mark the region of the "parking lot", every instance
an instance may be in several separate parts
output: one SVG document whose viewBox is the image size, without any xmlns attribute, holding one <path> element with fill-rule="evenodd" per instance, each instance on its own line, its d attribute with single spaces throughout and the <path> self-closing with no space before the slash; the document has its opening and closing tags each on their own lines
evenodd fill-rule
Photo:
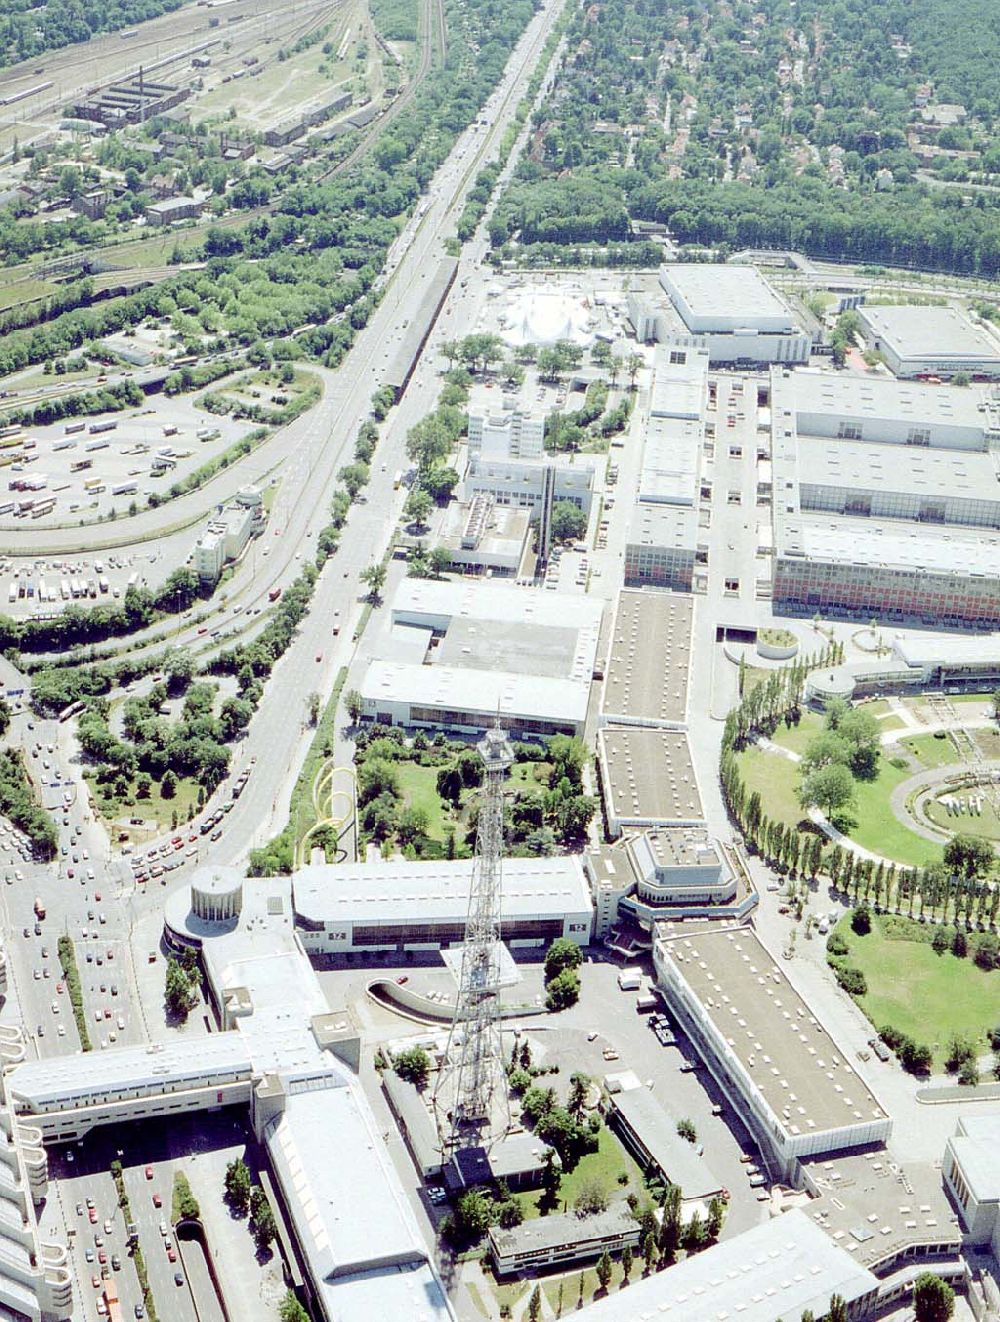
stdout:
<svg viewBox="0 0 1000 1322">
<path fill-rule="evenodd" d="M 88 522 L 107 517 L 112 509 L 124 514 L 133 500 L 142 506 L 151 492 L 166 494 L 170 487 L 247 433 L 250 424 L 198 410 L 191 395 L 170 397 L 160 394 L 134 410 L 102 414 L 39 426 L 0 429 L 0 470 L 5 478 L 0 491 L 0 521 L 28 520 L 42 528 L 71 520 Z"/>
</svg>

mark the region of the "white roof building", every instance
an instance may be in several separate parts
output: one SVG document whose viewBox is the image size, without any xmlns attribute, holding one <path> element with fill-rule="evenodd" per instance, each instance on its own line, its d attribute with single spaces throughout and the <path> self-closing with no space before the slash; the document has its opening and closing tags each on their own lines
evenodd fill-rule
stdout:
<svg viewBox="0 0 1000 1322">
<path fill-rule="evenodd" d="M 731 1239 L 725 1240 L 664 1271 L 633 1281 L 628 1290 L 614 1293 L 575 1314 L 586 1322 L 637 1322 L 641 1319 L 677 1318 L 689 1322 L 706 1322 L 723 1317 L 744 1322 L 775 1322 L 777 1318 L 798 1319 L 807 1308 L 818 1318 L 828 1314 L 830 1298 L 835 1293 L 844 1298 L 851 1316 L 864 1313 L 875 1299 L 878 1284 L 874 1274 L 858 1265 L 800 1210 L 791 1210 Z"/>
<path fill-rule="evenodd" d="M 791 310 L 755 267 L 747 266 L 694 263 L 664 266 L 660 272 L 660 283 L 690 331 L 731 333 L 746 330 L 775 333 L 791 333 L 795 328 Z"/>
<path fill-rule="evenodd" d="M 994 378 L 1000 375 L 1000 344 L 985 326 L 975 324 L 962 309 L 952 306 L 899 305 L 873 306 L 865 304 L 857 309 L 872 348 L 882 353 L 890 370 L 899 378 L 926 375 L 949 376 L 961 371 L 973 376 Z"/>
</svg>

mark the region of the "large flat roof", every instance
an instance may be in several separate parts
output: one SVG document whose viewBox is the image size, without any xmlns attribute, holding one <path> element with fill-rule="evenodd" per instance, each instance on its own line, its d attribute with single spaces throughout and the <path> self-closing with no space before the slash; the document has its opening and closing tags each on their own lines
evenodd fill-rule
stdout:
<svg viewBox="0 0 1000 1322">
<path fill-rule="evenodd" d="M 683 364 L 670 362 L 669 351 L 659 346 L 654 355 L 654 373 L 650 397 L 649 412 L 651 417 L 698 420 L 703 416 L 707 402 L 708 352 L 691 350 Z"/>
<path fill-rule="evenodd" d="M 1000 535 L 984 528 L 936 527 L 916 522 L 868 519 L 809 512 L 775 518 L 777 537 L 775 550 L 778 556 L 874 567 L 888 567 L 995 580 L 1000 572 Z"/>
<path fill-rule="evenodd" d="M 620 719 L 632 723 L 683 723 L 686 719 L 694 608 L 694 599 L 691 595 L 626 589 L 619 593 L 612 630 L 602 698 L 602 712 L 608 720 Z"/>
<path fill-rule="evenodd" d="M 931 306 L 908 304 L 877 306 L 864 304 L 857 311 L 873 336 L 883 339 L 900 358 L 928 356 L 937 359 L 957 358 L 961 359 L 980 358 L 986 363 L 1000 364 L 1000 347 L 985 329 L 975 324 L 963 310 L 953 306 Z"/>
<path fill-rule="evenodd" d="M 820 1194 L 806 1205 L 807 1214 L 841 1247 L 847 1250 L 860 1265 L 871 1267 L 910 1244 L 933 1244 L 962 1239 L 955 1214 L 942 1183 L 940 1164 L 900 1161 L 899 1155 L 880 1148 L 858 1153 L 841 1154 L 831 1159 L 804 1159 L 803 1166 Z"/>
<path fill-rule="evenodd" d="M 706 1200 L 721 1192 L 724 1182 L 713 1173 L 705 1159 L 699 1156 L 693 1145 L 677 1133 L 678 1116 L 670 1114 L 648 1088 L 640 1086 L 611 1094 L 610 1103 L 636 1135 L 669 1181 L 680 1186 L 685 1200 Z"/>
<path fill-rule="evenodd" d="M 556 1249 L 585 1240 L 598 1240 L 638 1230 L 638 1223 L 625 1200 L 610 1203 L 604 1210 L 584 1216 L 574 1210 L 531 1219 L 511 1228 L 493 1226 L 490 1230 L 490 1238 L 502 1255 L 521 1254 Z"/>
<path fill-rule="evenodd" d="M 994 454 L 976 450 L 920 448 L 800 435 L 798 439 L 798 467 L 800 483 L 853 490 L 898 492 L 917 496 L 1000 500 L 1000 475 Z"/>
<path fill-rule="evenodd" d="M 254 1065 L 249 1045 L 239 1032 L 210 1034 L 198 1040 L 196 1051 L 188 1038 L 147 1046 L 121 1046 L 110 1050 L 28 1060 L 17 1066 L 8 1076 L 7 1081 L 12 1103 L 42 1109 L 57 1105 L 69 1109 L 76 1103 L 85 1105 L 93 1094 L 114 1087 L 139 1088 L 189 1083 L 194 1088 L 202 1076 L 224 1070 L 250 1078 Z"/>
<path fill-rule="evenodd" d="M 682 934 L 661 940 L 661 951 L 669 958 L 776 1117 L 791 1135 L 819 1133 L 887 1118 L 877 1099 L 750 928 L 712 928 L 687 938 Z"/>
<path fill-rule="evenodd" d="M 549 624 L 528 623 L 510 624 L 457 618 L 452 620 L 445 636 L 434 654 L 437 665 L 558 678 L 573 677 L 584 679 L 593 673 L 593 648 L 579 646 L 580 632 L 570 627 L 561 627 L 553 621 Z"/>
<path fill-rule="evenodd" d="M 794 1209 L 683 1260 L 668 1270 L 632 1282 L 627 1291 L 618 1291 L 584 1308 L 576 1316 L 588 1322 L 627 1322 L 664 1317 L 703 1322 L 718 1318 L 738 1319 L 742 1322 L 775 1322 L 775 1318 L 796 1319 L 808 1308 L 818 1318 L 828 1314 L 831 1295 L 838 1293 L 849 1303 L 877 1289 L 878 1279 L 836 1244 L 800 1210 Z"/>
<path fill-rule="evenodd" d="M 513 586 L 490 580 L 447 579 L 433 580 L 406 577 L 401 580 L 392 598 L 391 613 L 393 622 L 423 617 L 429 628 L 437 618 L 501 622 L 514 625 L 530 624 L 567 629 L 599 629 L 604 605 L 596 598 L 584 595 L 560 596 L 558 618 L 554 613 L 551 594 L 541 589 Z"/>
<path fill-rule="evenodd" d="M 624 726 L 603 728 L 598 734 L 598 754 L 604 769 L 609 795 L 608 809 L 612 817 L 631 822 L 664 825 L 704 821 L 704 813 L 686 733 L 649 727 Z"/>
<path fill-rule="evenodd" d="M 647 420 L 644 450 L 638 485 L 638 499 L 644 502 L 661 502 L 691 506 L 696 503 L 699 466 L 703 432 L 700 421 L 651 415 Z"/>
<path fill-rule="evenodd" d="M 694 552 L 697 546 L 699 525 L 697 511 L 694 507 L 641 501 L 634 506 L 630 517 L 627 536 L 628 544 L 643 547 L 663 548 Z"/>
<path fill-rule="evenodd" d="M 393 922 L 466 918 L 473 859 L 459 860 L 419 861 L 406 860 L 348 865 L 307 865 L 292 876 L 296 913 L 304 920 L 319 924 L 338 921 Z M 502 863 L 501 908 L 505 917 L 590 912 L 591 896 L 578 855 L 536 858 L 507 858 Z"/>
<path fill-rule="evenodd" d="M 953 668 L 965 665 L 991 666 L 1000 664 L 1000 634 L 973 636 L 907 636 L 897 637 L 893 643 L 893 652 L 908 666 L 920 668 L 938 666 Z"/>
<path fill-rule="evenodd" d="M 451 1309 L 427 1259 L 427 1251 L 367 1105 L 358 1097 L 359 1085 L 352 1085 L 292 1093 L 286 1098 L 284 1111 L 265 1128 L 265 1141 L 313 1281 L 323 1298 L 324 1313 L 333 1319 L 390 1316 L 425 1319 L 450 1319 Z M 331 1135 L 336 1137 L 330 1160 L 317 1160 L 317 1155 L 330 1151 Z"/>
<path fill-rule="evenodd" d="M 793 321 L 789 308 L 755 267 L 702 263 L 670 264 L 661 268 L 661 279 L 669 292 L 671 287 L 684 306 L 680 309 L 683 316 L 685 309 L 700 322 L 718 322 L 717 329 L 756 328 L 762 325 L 768 330 L 793 329 Z M 704 329 L 716 329 L 707 324 Z"/>
<path fill-rule="evenodd" d="M 374 703 L 397 702 L 436 709 L 492 715 L 519 717 L 541 721 L 583 724 L 587 713 L 590 678 L 576 680 L 452 666 L 398 663 L 376 660 L 371 662 L 359 687 L 363 698 Z"/>
<path fill-rule="evenodd" d="M 898 422 L 901 430 L 908 425 L 947 425 L 984 430 L 989 416 L 981 409 L 985 392 L 974 387 L 953 387 L 875 377 L 806 370 L 784 371 L 772 369 L 772 417 L 778 421 L 782 407 L 791 407 L 796 416 L 807 414 L 849 419 L 868 418 Z"/>
<path fill-rule="evenodd" d="M 957 1131 L 950 1141 L 961 1166 L 963 1177 L 977 1201 L 989 1201 L 1000 1199 L 1000 1114 L 990 1113 L 979 1115 L 961 1115 Z"/>
</svg>

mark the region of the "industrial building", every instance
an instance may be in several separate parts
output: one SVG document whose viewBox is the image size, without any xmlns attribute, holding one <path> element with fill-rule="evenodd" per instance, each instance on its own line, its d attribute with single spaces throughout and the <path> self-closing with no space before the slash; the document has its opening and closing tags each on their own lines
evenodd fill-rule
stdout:
<svg viewBox="0 0 1000 1322">
<path fill-rule="evenodd" d="M 399 861 L 353 865 L 315 865 L 298 869 L 291 882 L 296 927 L 304 948 L 312 954 L 340 954 L 359 951 L 380 952 L 440 948 L 463 941 L 473 863 L 468 860 Z M 512 949 L 546 947 L 554 938 L 567 937 L 582 945 L 590 941 L 593 917 L 590 890 L 579 856 L 508 858 L 503 863 L 503 940 Z"/>
<path fill-rule="evenodd" d="M 700 467 L 704 438 L 704 416 L 708 398 L 707 386 L 708 354 L 702 349 L 656 350 L 652 387 L 644 424 L 643 454 L 635 505 L 631 514 L 625 549 L 624 577 L 626 584 L 655 586 L 691 591 L 700 542 L 697 508 L 700 490 Z"/>
<path fill-rule="evenodd" d="M 619 593 L 609 643 L 601 701 L 601 724 L 652 726 L 675 730 L 686 728 L 688 692 L 695 599 L 689 595 L 625 589 Z"/>
<path fill-rule="evenodd" d="M 185 219 L 197 218 L 202 211 L 204 203 L 190 196 L 179 196 L 152 203 L 145 208 L 145 215 L 149 225 L 169 225 Z"/>
<path fill-rule="evenodd" d="M 206 530 L 195 545 L 194 568 L 201 581 L 208 583 L 217 582 L 225 566 L 240 557 L 253 536 L 259 535 L 265 528 L 266 518 L 260 490 L 249 486 L 240 490 L 231 504 L 222 508 L 210 520 Z"/>
<path fill-rule="evenodd" d="M 773 1174 L 784 1181 L 796 1183 L 800 1159 L 848 1151 L 887 1141 L 893 1121 L 750 928 L 712 923 L 689 935 L 661 930 L 653 948 L 660 989 L 713 1076 L 759 1145 Z"/>
<path fill-rule="evenodd" d="M 973 378 L 1000 378 L 1000 344 L 985 324 L 976 324 L 966 312 L 955 306 L 901 305 L 872 306 L 862 303 L 857 310 L 870 348 L 882 354 L 889 369 L 899 378 L 930 376 L 946 378 L 962 372 Z"/>
<path fill-rule="evenodd" d="M 301 1279 L 316 1315 L 328 1322 L 366 1322 L 377 1315 L 447 1322 L 454 1316 L 356 1073 L 359 1034 L 342 1013 L 331 1013 L 310 965 L 292 929 L 287 880 L 256 882 L 244 892 L 231 875 L 201 877 L 195 902 L 230 915 L 220 919 L 193 914 L 202 931 L 202 955 L 213 1004 L 223 1007 L 232 1028 L 200 1038 L 194 1054 L 190 1042 L 111 1048 L 106 1051 L 26 1062 L 9 1073 L 10 1095 L 22 1122 L 37 1128 L 50 1141 L 71 1138 L 95 1126 L 247 1102 L 256 1136 L 267 1154 L 276 1213 L 289 1233 L 292 1279 Z M 331 1133 L 336 1136 L 336 1160 L 316 1162 L 316 1153 L 329 1149 Z"/>
<path fill-rule="evenodd" d="M 698 827 L 704 825 L 705 816 L 686 732 L 652 728 L 606 727 L 598 732 L 597 761 L 600 774 L 608 833 L 614 838 L 628 828 L 651 826 L 668 827 Z"/>
<path fill-rule="evenodd" d="M 602 617 L 602 603 L 589 597 L 565 598 L 556 619 L 545 591 L 493 583 L 404 579 L 398 587 L 391 608 L 392 634 L 403 660 L 372 660 L 360 684 L 364 717 L 381 723 L 472 732 L 491 726 L 498 713 L 516 738 L 541 737 L 556 733 L 583 733 Z"/>
<path fill-rule="evenodd" d="M 538 526 L 538 548 L 541 555 L 547 555 L 551 540 L 550 525 L 554 504 L 568 501 L 589 517 L 593 502 L 598 456 L 582 454 L 568 456 L 531 458 L 489 457 L 471 452 L 462 484 L 464 499 L 469 500 L 480 494 L 489 494 L 498 506 L 528 510 L 531 523 Z"/>
<path fill-rule="evenodd" d="M 628 305 L 629 318 L 641 342 L 655 342 L 671 350 L 704 349 L 712 366 L 759 366 L 773 363 L 796 364 L 809 361 L 811 338 L 797 326 L 790 308 L 755 267 L 696 263 L 662 266 L 659 281 L 667 302 L 631 294 Z"/>
<path fill-rule="evenodd" d="M 849 1318 L 863 1318 L 875 1309 L 879 1283 L 870 1271 L 856 1263 L 848 1252 L 836 1245 L 802 1210 L 794 1209 L 692 1256 L 666 1270 L 633 1281 L 627 1290 L 615 1292 L 585 1307 L 574 1315 L 588 1322 L 634 1322 L 638 1319 L 666 1317 L 686 1318 L 694 1322 L 719 1318 L 739 1319 L 743 1322 L 776 1322 L 777 1318 L 798 1319 L 808 1309 L 817 1319 L 827 1315 L 832 1294 L 843 1297 Z"/>
<path fill-rule="evenodd" d="M 1000 504 L 995 446 L 1000 442 L 1000 412 L 986 391 L 803 372 L 771 371 L 773 519 L 773 599 L 778 610 L 924 622 L 938 628 L 988 628 L 1000 623 Z"/>
<path fill-rule="evenodd" d="M 143 123 L 177 106 L 191 95 L 191 88 L 157 82 L 147 78 L 141 71 L 136 77 L 99 89 L 73 107 L 73 115 L 77 118 L 99 123 L 110 129 L 119 128 L 126 124 Z"/>
</svg>

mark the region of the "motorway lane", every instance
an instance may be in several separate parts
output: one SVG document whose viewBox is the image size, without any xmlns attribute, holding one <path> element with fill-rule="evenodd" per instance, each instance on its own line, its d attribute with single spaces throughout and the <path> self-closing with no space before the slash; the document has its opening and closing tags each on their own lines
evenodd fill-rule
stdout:
<svg viewBox="0 0 1000 1322">
<path fill-rule="evenodd" d="M 104 1287 L 94 1287 L 92 1278 L 103 1273 L 98 1254 L 104 1251 L 107 1261 L 103 1266 L 114 1276 L 125 1317 L 134 1317 L 135 1306 L 142 1298 L 137 1275 L 128 1253 L 124 1216 L 118 1205 L 117 1192 L 108 1168 L 115 1154 L 110 1144 L 87 1141 L 86 1146 L 70 1148 L 58 1155 L 50 1155 L 52 1170 L 58 1179 L 58 1196 L 69 1232 L 71 1259 L 82 1306 L 74 1311 L 74 1318 L 96 1319 L 98 1315 L 96 1305 Z M 89 1197 L 94 1202 L 97 1215 L 96 1225 L 90 1222 L 86 1201 Z M 120 1262 L 119 1271 L 113 1269 L 114 1257 Z M 111 1234 L 105 1231 L 105 1221 L 111 1222 Z M 74 1154 L 74 1161 L 67 1160 L 70 1153 Z M 82 1213 L 76 1210 L 82 1204 Z"/>
<path fill-rule="evenodd" d="M 174 1322 L 198 1322 L 185 1272 L 178 1254 L 176 1263 L 170 1263 L 165 1245 L 169 1241 L 176 1254 L 176 1240 L 170 1220 L 173 1177 L 173 1164 L 168 1161 L 151 1163 L 155 1178 L 151 1182 L 145 1178 L 146 1163 L 127 1167 L 123 1176 L 146 1265 L 151 1290 L 160 1316 Z M 177 1287 L 174 1274 L 179 1271 L 184 1278 L 184 1285 Z M 161 1198 L 162 1207 L 157 1209 L 152 1201 L 154 1192 Z M 160 1230 L 161 1223 L 165 1223 L 168 1233 L 165 1237 Z M 149 1151 L 143 1143 L 142 1152 Z"/>
</svg>

